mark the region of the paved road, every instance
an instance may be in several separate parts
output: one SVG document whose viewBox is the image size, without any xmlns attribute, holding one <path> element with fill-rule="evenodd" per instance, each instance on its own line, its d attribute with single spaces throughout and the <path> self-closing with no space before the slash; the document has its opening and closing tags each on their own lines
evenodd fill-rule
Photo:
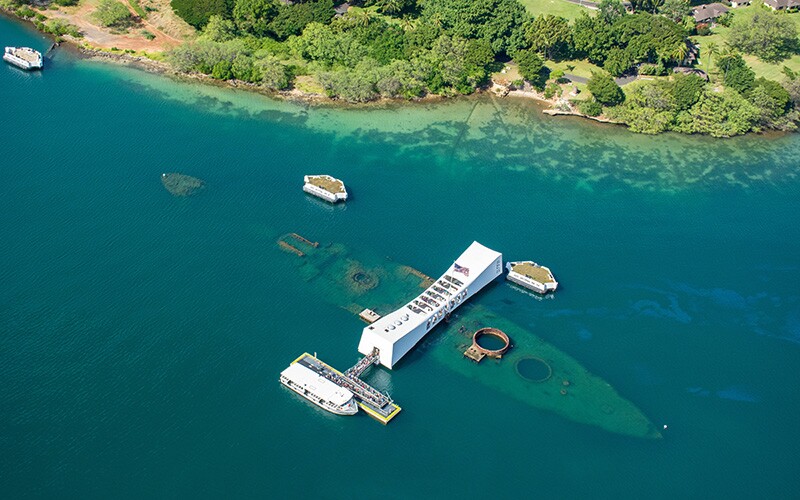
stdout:
<svg viewBox="0 0 800 500">
<path fill-rule="evenodd" d="M 598 3 L 592 1 L 584 0 L 565 0 L 565 1 L 592 9 L 596 10 L 600 9 Z"/>
</svg>

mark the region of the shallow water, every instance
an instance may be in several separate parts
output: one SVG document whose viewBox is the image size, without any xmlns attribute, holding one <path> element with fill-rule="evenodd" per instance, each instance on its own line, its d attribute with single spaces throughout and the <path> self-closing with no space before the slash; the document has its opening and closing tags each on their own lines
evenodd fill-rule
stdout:
<svg viewBox="0 0 800 500">
<path fill-rule="evenodd" d="M 282 496 L 486 496 L 623 497 L 794 496 L 800 401 L 796 371 L 800 357 L 800 223 L 800 135 L 754 136 L 725 140 L 669 135 L 650 137 L 631 134 L 621 128 L 541 115 L 530 101 L 481 97 L 436 104 L 346 110 L 270 100 L 243 92 L 179 83 L 157 75 L 75 59 L 59 50 L 44 72 L 30 74 L 0 65 L 0 95 L 6 96 L 0 117 L 0 381 L 0 486 L 8 497 Z M 324 301 L 287 263 L 275 240 L 291 230 L 320 242 L 337 242 L 382 257 L 437 275 L 475 239 L 510 259 L 532 259 L 551 267 L 562 287 L 553 297 L 539 300 L 499 280 L 472 301 L 530 329 L 607 381 L 657 423 L 670 425 L 662 440 L 649 441 L 619 436 L 538 410 L 449 370 L 424 343 L 394 371 L 374 370 L 369 380 L 391 393 L 404 410 L 387 428 L 362 415 L 345 419 L 320 412 L 278 385 L 278 372 L 303 351 L 313 352 L 340 369 L 354 363 L 362 323 L 350 312 Z M 330 207 L 300 191 L 305 173 L 329 173 L 344 179 L 353 195 L 345 206 Z M 161 172 L 183 172 L 206 181 L 206 188 L 193 198 L 174 198 L 160 185 Z M 0 18 L 5 43 L 47 49 L 47 39 Z"/>
</svg>

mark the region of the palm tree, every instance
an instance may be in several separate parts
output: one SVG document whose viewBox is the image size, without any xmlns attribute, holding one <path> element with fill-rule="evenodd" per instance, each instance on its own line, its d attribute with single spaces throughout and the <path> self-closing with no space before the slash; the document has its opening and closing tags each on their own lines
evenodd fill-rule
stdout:
<svg viewBox="0 0 800 500">
<path fill-rule="evenodd" d="M 404 5 L 402 0 L 382 0 L 379 5 L 380 11 L 383 13 L 394 14 L 400 12 L 404 6 Z"/>
<path fill-rule="evenodd" d="M 362 8 L 351 7 L 346 14 L 347 18 L 356 25 L 364 27 L 368 26 L 372 20 L 374 16 L 373 12 Z"/>
<path fill-rule="evenodd" d="M 414 19 L 407 15 L 400 20 L 400 24 L 403 30 L 405 31 L 409 31 L 415 28 L 416 23 L 415 23 Z"/>
<path fill-rule="evenodd" d="M 710 74 L 712 66 L 712 58 L 717 55 L 718 55 L 719 51 L 717 44 L 713 42 L 709 42 L 706 46 L 705 50 L 707 54 L 708 60 L 708 66 L 707 70 Z"/>
<path fill-rule="evenodd" d="M 680 43 L 673 49 L 670 55 L 672 59 L 676 61 L 678 65 L 682 65 L 682 64 L 685 59 L 689 49 L 686 43 Z"/>
</svg>

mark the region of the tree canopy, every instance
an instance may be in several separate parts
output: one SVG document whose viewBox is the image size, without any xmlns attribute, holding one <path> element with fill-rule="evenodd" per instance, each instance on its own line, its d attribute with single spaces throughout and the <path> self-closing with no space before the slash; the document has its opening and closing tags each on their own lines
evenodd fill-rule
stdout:
<svg viewBox="0 0 800 500">
<path fill-rule="evenodd" d="M 758 9 L 746 15 L 738 15 L 734 18 L 729 35 L 729 42 L 731 46 L 746 54 L 752 54 L 767 62 L 778 62 L 789 57 L 798 50 L 798 33 L 796 25 L 785 13 L 774 12 Z"/>
<path fill-rule="evenodd" d="M 212 16 L 219 16 L 223 18 L 229 18 L 233 9 L 233 0 L 171 0 L 170 4 L 176 14 L 182 18 L 189 24 L 199 29 L 203 28 L 209 21 Z"/>
<path fill-rule="evenodd" d="M 570 48 L 572 33 L 568 20 L 562 17 L 550 15 L 540 15 L 533 20 L 528 27 L 526 31 L 526 38 L 532 48 L 548 59 L 553 60 L 559 60 L 568 56 L 570 52 Z"/>
<path fill-rule="evenodd" d="M 516 0 L 425 0 L 420 2 L 422 9 L 421 17 L 429 20 L 454 36 L 469 39 L 483 39 L 488 41 L 495 53 L 507 52 L 524 46 L 524 25 L 528 17 L 524 7 Z"/>
<path fill-rule="evenodd" d="M 611 75 L 605 72 L 593 72 L 587 83 L 588 89 L 597 101 L 606 106 L 614 106 L 624 101 L 625 95 L 620 87 L 614 80 Z"/>
</svg>

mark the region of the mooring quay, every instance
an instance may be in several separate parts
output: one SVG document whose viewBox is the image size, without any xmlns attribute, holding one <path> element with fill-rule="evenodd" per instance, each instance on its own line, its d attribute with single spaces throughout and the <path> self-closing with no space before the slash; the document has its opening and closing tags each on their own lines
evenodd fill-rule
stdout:
<svg viewBox="0 0 800 500">
<path fill-rule="evenodd" d="M 308 353 L 304 353 L 291 364 L 298 363 L 326 378 L 335 384 L 348 390 L 352 393 L 357 402 L 359 407 L 372 417 L 384 424 L 388 423 L 401 411 L 401 407 L 394 403 L 390 396 L 374 388 L 359 378 L 361 374 L 374 364 L 377 364 L 377 353 L 361 358 L 358 363 L 343 373 Z"/>
</svg>

